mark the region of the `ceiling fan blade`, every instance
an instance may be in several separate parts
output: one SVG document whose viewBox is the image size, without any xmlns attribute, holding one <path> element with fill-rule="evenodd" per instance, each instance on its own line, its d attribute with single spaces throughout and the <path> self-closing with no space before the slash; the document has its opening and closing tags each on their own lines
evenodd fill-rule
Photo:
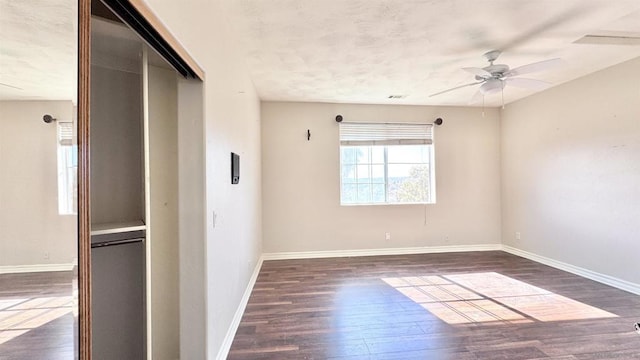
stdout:
<svg viewBox="0 0 640 360">
<path fill-rule="evenodd" d="M 575 21 L 589 15 L 590 11 L 593 11 L 593 7 L 585 6 L 579 2 L 573 6 L 558 14 L 549 18 L 543 18 L 535 19 L 529 24 L 534 27 L 528 28 L 528 26 L 521 29 L 522 33 L 503 44 L 498 48 L 504 52 L 526 45 L 530 40 L 538 37 L 548 31 L 558 28 L 565 24 L 570 24 Z"/>
<path fill-rule="evenodd" d="M 514 68 L 505 73 L 506 77 L 522 75 L 549 69 L 556 67 L 564 63 L 562 59 L 558 58 L 554 58 L 556 59 L 551 59 L 533 63 Z"/>
<path fill-rule="evenodd" d="M 484 94 L 483 96 L 483 94 L 479 89 L 470 100 L 469 103 L 470 104 L 478 104 L 483 103 Z"/>
<path fill-rule="evenodd" d="M 23 90 L 24 89 L 14 86 L 3 83 L 0 83 L 0 85 L 11 88 L 19 90 Z"/>
<path fill-rule="evenodd" d="M 526 78 L 507 78 L 505 80 L 507 85 L 523 88 L 537 90 L 542 90 L 547 88 L 552 85 L 551 83 L 539 80 Z"/>
<path fill-rule="evenodd" d="M 462 88 L 479 84 L 486 82 L 483 80 L 481 81 L 462 85 L 452 88 L 442 91 L 429 95 L 429 97 L 431 97 L 445 93 Z"/>
<path fill-rule="evenodd" d="M 488 78 L 492 76 L 492 74 L 485 70 L 481 68 L 475 67 L 466 67 L 461 69 L 482 78 Z"/>
</svg>

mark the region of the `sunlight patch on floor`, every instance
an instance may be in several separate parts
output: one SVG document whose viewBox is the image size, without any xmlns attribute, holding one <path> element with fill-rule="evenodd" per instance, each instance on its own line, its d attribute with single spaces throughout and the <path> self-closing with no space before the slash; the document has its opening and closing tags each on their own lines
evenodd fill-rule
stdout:
<svg viewBox="0 0 640 360">
<path fill-rule="evenodd" d="M 618 317 L 611 313 L 495 272 L 434 276 L 382 278 L 383 281 L 442 320 L 450 324 L 486 323 L 503 324 L 525 323 L 537 321 L 543 322 Z"/>
<path fill-rule="evenodd" d="M 62 296 L 60 297 L 41 297 L 25 299 L 18 299 L 4 300 L 0 301 L 0 344 L 4 343 L 56 319 L 73 312 L 74 306 L 74 300 L 72 296 Z"/>
</svg>

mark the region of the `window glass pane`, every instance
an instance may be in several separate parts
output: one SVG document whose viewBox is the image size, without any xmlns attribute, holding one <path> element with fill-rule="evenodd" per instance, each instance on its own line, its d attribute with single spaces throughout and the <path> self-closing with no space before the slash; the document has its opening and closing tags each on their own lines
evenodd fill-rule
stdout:
<svg viewBox="0 0 640 360">
<path fill-rule="evenodd" d="M 77 146 L 72 146 L 71 156 L 72 158 L 71 162 L 71 166 L 76 167 L 78 166 L 78 157 Z"/>
<path fill-rule="evenodd" d="M 375 164 L 384 164 L 384 146 L 372 146 L 371 149 L 371 162 Z"/>
<path fill-rule="evenodd" d="M 372 187 L 372 202 L 375 203 L 384 203 L 385 201 L 385 185 L 383 184 L 373 184 Z"/>
<path fill-rule="evenodd" d="M 343 165 L 342 168 L 342 173 L 341 175 L 342 179 L 342 183 L 356 183 L 356 166 L 354 165 Z"/>
<path fill-rule="evenodd" d="M 358 202 L 361 203 L 371 203 L 371 185 L 367 184 L 358 184 Z"/>
<path fill-rule="evenodd" d="M 423 163 L 428 162 L 429 156 L 428 158 L 427 146 L 423 145 L 402 145 L 398 146 L 388 146 L 388 163 Z"/>
<path fill-rule="evenodd" d="M 389 172 L 392 173 L 392 166 L 394 167 L 394 173 L 399 174 L 406 174 L 402 176 L 389 177 L 389 201 L 410 203 L 419 202 L 425 202 L 429 200 L 429 168 L 427 165 L 389 165 Z"/>
<path fill-rule="evenodd" d="M 429 166 L 431 146 L 425 145 L 390 145 L 388 146 L 341 146 L 340 150 L 341 158 L 341 203 L 346 204 L 414 203 L 422 203 L 431 201 L 430 167 Z M 389 161 L 386 165 L 385 160 Z"/>
<path fill-rule="evenodd" d="M 341 197 L 341 202 L 343 203 L 347 203 L 351 204 L 357 202 L 357 185 L 353 184 L 343 184 L 342 186 Z"/>
<path fill-rule="evenodd" d="M 371 166 L 369 165 L 357 165 L 357 178 L 359 183 L 364 182 L 370 182 L 370 170 Z"/>
<path fill-rule="evenodd" d="M 393 179 L 396 179 L 401 178 L 408 177 L 410 173 L 410 169 L 416 165 L 413 164 L 389 164 L 388 169 L 388 177 L 390 182 L 392 178 Z"/>
<path fill-rule="evenodd" d="M 59 142 L 57 146 L 57 150 L 58 183 L 58 213 L 61 215 L 68 215 L 77 214 L 77 147 L 74 145 L 61 145 Z"/>
<path fill-rule="evenodd" d="M 345 146 L 341 146 L 341 163 L 344 164 L 355 164 L 356 162 L 356 158 L 357 150 L 355 147 Z"/>
<path fill-rule="evenodd" d="M 366 164 L 370 163 L 370 147 L 368 146 L 357 146 L 359 147 L 355 147 L 356 151 L 357 161 L 358 164 Z"/>
<path fill-rule="evenodd" d="M 371 182 L 376 183 L 384 184 L 385 179 L 384 178 L 384 165 L 372 165 L 371 167 L 372 175 Z"/>
</svg>

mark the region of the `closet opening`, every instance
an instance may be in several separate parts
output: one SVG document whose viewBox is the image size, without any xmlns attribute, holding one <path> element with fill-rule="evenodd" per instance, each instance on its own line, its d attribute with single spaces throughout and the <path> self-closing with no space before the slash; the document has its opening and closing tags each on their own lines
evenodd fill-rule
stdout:
<svg viewBox="0 0 640 360">
<path fill-rule="evenodd" d="M 89 164 L 91 296 L 91 353 L 93 359 L 137 358 L 203 358 L 205 346 L 205 260 L 204 237 L 206 222 L 204 213 L 205 185 L 203 85 L 204 73 L 182 47 L 161 25 L 144 3 L 137 1 L 93 1 L 91 5 L 91 52 L 90 75 Z"/>
</svg>

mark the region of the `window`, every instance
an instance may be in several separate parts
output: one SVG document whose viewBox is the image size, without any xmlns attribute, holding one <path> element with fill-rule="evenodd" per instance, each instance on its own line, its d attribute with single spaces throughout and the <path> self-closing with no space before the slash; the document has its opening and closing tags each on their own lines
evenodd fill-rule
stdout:
<svg viewBox="0 0 640 360">
<path fill-rule="evenodd" d="M 340 123 L 341 199 L 341 205 L 384 204 L 398 204 L 435 203 L 433 136 L 431 124 L 390 124 Z"/>
<path fill-rule="evenodd" d="M 78 166 L 77 155 L 77 148 L 74 141 L 74 122 L 57 122 L 57 147 L 58 169 L 58 203 L 59 209 L 58 211 L 60 215 L 70 215 L 77 214 L 77 170 Z"/>
</svg>

